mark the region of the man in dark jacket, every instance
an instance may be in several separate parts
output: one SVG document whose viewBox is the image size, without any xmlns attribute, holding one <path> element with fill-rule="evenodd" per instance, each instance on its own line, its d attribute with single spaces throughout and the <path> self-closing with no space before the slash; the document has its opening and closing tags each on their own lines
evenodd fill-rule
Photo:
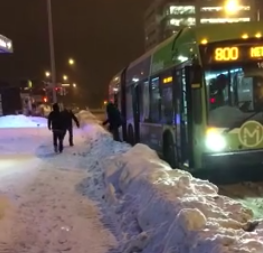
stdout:
<svg viewBox="0 0 263 253">
<path fill-rule="evenodd" d="M 65 119 L 66 133 L 68 130 L 69 136 L 69 144 L 70 146 L 74 146 L 73 139 L 73 120 L 78 128 L 80 127 L 80 125 L 78 119 L 76 117 L 72 111 L 73 110 L 67 109 L 66 108 L 63 112 L 64 118 Z"/>
<path fill-rule="evenodd" d="M 53 134 L 53 143 L 55 152 L 63 152 L 63 142 L 66 130 L 64 117 L 63 116 L 59 109 L 59 106 L 56 102 L 53 106 L 53 111 L 49 114 L 48 119 L 48 126 L 49 130 L 52 130 Z"/>
<path fill-rule="evenodd" d="M 122 121 L 121 114 L 117 107 L 113 103 L 109 102 L 106 109 L 108 118 L 107 120 L 103 122 L 103 125 L 109 124 L 109 130 L 112 134 L 115 141 L 120 141 L 119 132 L 119 128 L 122 124 Z"/>
</svg>

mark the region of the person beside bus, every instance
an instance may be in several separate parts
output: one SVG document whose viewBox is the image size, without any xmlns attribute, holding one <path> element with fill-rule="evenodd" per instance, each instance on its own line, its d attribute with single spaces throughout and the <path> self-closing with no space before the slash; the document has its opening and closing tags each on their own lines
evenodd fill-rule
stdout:
<svg viewBox="0 0 263 253">
<path fill-rule="evenodd" d="M 64 138 L 66 131 L 66 126 L 64 117 L 62 113 L 59 108 L 59 106 L 56 102 L 53 106 L 53 111 L 51 112 L 50 113 L 48 117 L 48 129 L 53 131 L 53 139 L 54 151 L 62 153 L 64 148 L 63 143 Z"/>
<path fill-rule="evenodd" d="M 120 139 L 119 132 L 119 128 L 122 124 L 122 121 L 121 114 L 118 108 L 111 102 L 110 101 L 107 105 L 106 109 L 107 115 L 107 121 L 106 119 L 103 123 L 103 127 L 104 126 L 107 124 L 109 124 L 108 130 L 111 132 L 115 141 L 121 141 Z"/>
</svg>

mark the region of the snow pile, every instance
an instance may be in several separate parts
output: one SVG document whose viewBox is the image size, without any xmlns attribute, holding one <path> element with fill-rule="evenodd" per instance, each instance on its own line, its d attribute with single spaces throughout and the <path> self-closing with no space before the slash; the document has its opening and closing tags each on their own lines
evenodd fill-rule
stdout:
<svg viewBox="0 0 263 253">
<path fill-rule="evenodd" d="M 75 116 L 79 119 L 81 127 L 84 127 L 90 124 L 99 124 L 102 122 L 98 120 L 91 112 L 84 110 L 83 110 L 76 114 L 77 115 Z"/>
<path fill-rule="evenodd" d="M 253 215 L 251 211 L 234 201 L 224 196 L 219 196 L 217 187 L 207 181 L 200 180 L 193 177 L 187 172 L 179 170 L 173 170 L 164 162 L 159 159 L 155 152 L 144 145 L 139 144 L 124 154 L 109 158 L 103 162 L 105 170 L 105 182 L 108 189 L 107 199 L 116 213 L 121 215 L 122 231 L 126 231 L 132 236 L 128 238 L 123 252 L 133 252 L 139 249 L 146 253 L 157 252 L 163 253 L 178 252 L 190 252 L 194 253 L 207 252 L 219 253 L 224 252 L 263 252 L 262 229 L 252 233 L 245 232 L 254 226 L 250 222 Z"/>
<path fill-rule="evenodd" d="M 81 129 L 83 130 L 84 138 L 88 139 L 92 141 L 98 140 L 102 138 L 102 140 L 106 140 L 103 138 L 106 137 L 106 139 L 111 140 L 111 136 L 110 133 L 106 132 L 104 128 L 101 126 L 102 122 L 95 117 L 92 113 L 88 111 L 82 110 L 76 116 L 78 119 L 80 123 Z"/>
<path fill-rule="evenodd" d="M 244 207 L 240 204 L 226 197 L 218 195 L 218 188 L 207 181 L 200 180 L 193 177 L 187 172 L 179 170 L 172 170 L 166 163 L 159 159 L 156 153 L 145 145 L 139 144 L 132 148 L 125 144 L 114 142 L 101 126 L 93 123 L 83 126 L 90 148 L 86 155 L 99 162 L 101 166 L 95 166 L 97 177 L 96 181 L 100 181 L 102 175 L 105 185 L 105 199 L 111 211 L 107 210 L 108 215 L 110 214 L 115 231 L 121 236 L 119 240 L 121 245 L 120 252 L 127 253 L 139 252 L 148 253 L 159 252 L 157 253 L 189 252 L 194 253 L 207 252 L 217 253 L 230 252 L 263 252 L 263 228 L 255 223 L 250 222 L 253 216 L 252 211 Z"/>
<path fill-rule="evenodd" d="M 124 154 L 109 158 L 102 162 L 105 172 L 105 181 L 108 192 L 105 197 L 115 213 L 121 215 L 120 222 L 122 231 L 129 234 L 122 250 L 128 253 L 140 251 L 150 253 L 190 252 L 194 253 L 207 252 L 219 253 L 224 252 L 263 252 L 263 230 L 259 229 L 252 233 L 245 232 L 254 226 L 249 222 L 252 218 L 252 211 L 244 207 L 240 204 L 226 197 L 218 195 L 218 188 L 207 181 L 200 180 L 193 177 L 187 172 L 179 170 L 173 170 L 164 162 L 160 160 L 155 152 L 144 145 L 139 144 Z"/>
<path fill-rule="evenodd" d="M 35 123 L 39 126 L 43 127 L 47 127 L 47 119 L 43 117 L 29 117 L 30 120 Z"/>
<path fill-rule="evenodd" d="M 10 116 L 6 116 L 0 117 L 0 128 L 20 128 L 43 127 L 47 127 L 47 121 L 45 118 L 37 117 L 29 117 L 22 115 L 8 115 Z"/>
</svg>

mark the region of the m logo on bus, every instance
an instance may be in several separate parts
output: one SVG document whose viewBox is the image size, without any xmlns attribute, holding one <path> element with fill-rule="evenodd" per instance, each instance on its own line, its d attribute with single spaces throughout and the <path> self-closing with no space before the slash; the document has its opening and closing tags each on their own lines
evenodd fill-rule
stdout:
<svg viewBox="0 0 263 253">
<path fill-rule="evenodd" d="M 262 143 L 263 139 L 263 127 L 259 122 L 255 121 L 246 121 L 241 127 L 238 136 L 240 143 L 244 146 L 249 148 L 253 148 L 256 147 Z"/>
</svg>

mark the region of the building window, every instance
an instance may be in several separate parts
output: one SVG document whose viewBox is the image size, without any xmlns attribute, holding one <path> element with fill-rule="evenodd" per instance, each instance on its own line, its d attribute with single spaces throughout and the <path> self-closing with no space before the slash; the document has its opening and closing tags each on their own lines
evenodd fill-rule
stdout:
<svg viewBox="0 0 263 253">
<path fill-rule="evenodd" d="M 209 7 L 205 6 L 206 7 L 201 7 L 201 12 L 216 12 L 223 11 L 224 9 L 224 7 L 220 6 L 213 6 Z M 237 11 L 248 11 L 252 8 L 249 6 L 238 6 Z"/>
<path fill-rule="evenodd" d="M 250 18 L 246 17 L 248 18 L 202 18 L 200 21 L 201 24 L 207 24 L 224 23 L 230 23 L 245 22 L 249 22 L 250 20 Z"/>
<path fill-rule="evenodd" d="M 170 6 L 169 10 L 170 14 L 180 15 L 184 15 L 195 14 L 195 6 Z"/>
<path fill-rule="evenodd" d="M 196 19 L 194 18 L 189 17 L 189 18 L 182 19 L 184 18 L 178 19 L 174 19 L 174 18 L 169 20 L 169 24 L 173 26 L 192 26 L 196 25 Z"/>
</svg>

